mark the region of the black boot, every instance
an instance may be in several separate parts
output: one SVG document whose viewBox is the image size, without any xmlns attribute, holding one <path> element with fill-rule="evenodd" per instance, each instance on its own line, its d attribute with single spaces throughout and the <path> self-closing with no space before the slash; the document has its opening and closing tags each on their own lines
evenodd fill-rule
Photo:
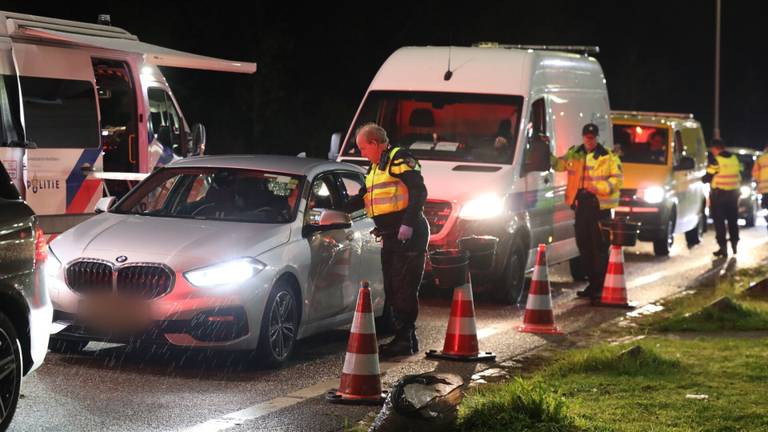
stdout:
<svg viewBox="0 0 768 432">
<path fill-rule="evenodd" d="M 395 331 L 395 337 L 389 342 L 379 346 L 379 352 L 381 357 L 387 357 L 408 356 L 414 354 L 412 336 L 413 328 L 401 325 L 397 325 Z"/>
<path fill-rule="evenodd" d="M 413 353 L 418 353 L 419 351 L 419 344 L 417 336 L 415 330 L 415 326 L 411 329 L 410 333 L 411 345 L 411 349 Z"/>
<path fill-rule="evenodd" d="M 733 254 L 736 255 L 737 253 L 737 246 L 738 242 L 733 242 L 731 243 Z"/>
<path fill-rule="evenodd" d="M 717 257 L 726 257 L 728 254 L 727 250 L 725 246 L 721 246 L 717 251 L 713 252 L 713 255 Z"/>
</svg>

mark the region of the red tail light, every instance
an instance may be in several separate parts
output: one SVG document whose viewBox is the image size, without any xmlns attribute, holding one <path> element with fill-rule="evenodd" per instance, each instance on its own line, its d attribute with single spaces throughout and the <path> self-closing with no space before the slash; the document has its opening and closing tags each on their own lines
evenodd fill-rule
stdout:
<svg viewBox="0 0 768 432">
<path fill-rule="evenodd" d="M 35 263 L 43 263 L 47 258 L 47 243 L 45 239 L 45 235 L 42 229 L 38 225 L 35 230 Z"/>
</svg>

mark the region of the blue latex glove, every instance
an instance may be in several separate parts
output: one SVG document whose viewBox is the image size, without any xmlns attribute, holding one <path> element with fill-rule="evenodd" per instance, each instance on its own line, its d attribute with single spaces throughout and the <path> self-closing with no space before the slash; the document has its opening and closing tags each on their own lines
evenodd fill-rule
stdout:
<svg viewBox="0 0 768 432">
<path fill-rule="evenodd" d="M 405 242 L 411 238 L 413 233 L 413 228 L 410 227 L 405 225 L 401 225 L 399 229 L 398 236 L 398 240 Z"/>
</svg>

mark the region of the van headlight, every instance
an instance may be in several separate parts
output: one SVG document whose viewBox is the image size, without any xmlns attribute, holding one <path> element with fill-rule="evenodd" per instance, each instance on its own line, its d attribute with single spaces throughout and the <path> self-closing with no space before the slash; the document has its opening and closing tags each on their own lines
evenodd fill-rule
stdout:
<svg viewBox="0 0 768 432">
<path fill-rule="evenodd" d="M 662 187 L 658 186 L 655 186 L 644 189 L 642 193 L 642 197 L 644 201 L 650 204 L 656 204 L 661 203 L 664 199 L 665 195 L 665 191 Z"/>
<path fill-rule="evenodd" d="M 252 258 L 240 258 L 233 260 L 190 271 L 184 273 L 184 277 L 193 285 L 200 287 L 209 287 L 238 284 L 251 278 L 266 268 L 265 264 Z"/>
<path fill-rule="evenodd" d="M 503 212 L 504 206 L 504 200 L 496 195 L 492 194 L 486 194 L 469 201 L 463 205 L 459 215 L 460 218 L 468 220 L 476 220 L 489 219 L 498 216 Z"/>
<path fill-rule="evenodd" d="M 740 199 L 744 199 L 749 198 L 752 192 L 752 190 L 749 186 L 745 185 L 740 187 Z"/>
</svg>

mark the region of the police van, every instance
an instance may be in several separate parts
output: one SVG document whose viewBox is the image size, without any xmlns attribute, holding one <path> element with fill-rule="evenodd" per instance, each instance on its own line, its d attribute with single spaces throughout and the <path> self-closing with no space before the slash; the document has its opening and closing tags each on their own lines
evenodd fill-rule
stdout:
<svg viewBox="0 0 768 432">
<path fill-rule="evenodd" d="M 689 247 L 698 244 L 706 226 L 706 189 L 701 180 L 706 170 L 707 152 L 701 125 L 691 114 L 625 111 L 612 111 L 614 149 L 621 159 L 624 173 L 624 186 L 621 191 L 619 207 L 615 209 L 615 215 L 640 223 L 639 241 L 652 241 L 655 255 L 664 256 L 669 254 L 676 234 L 684 234 Z"/>
<path fill-rule="evenodd" d="M 474 235 L 492 235 L 500 239 L 493 268 L 480 276 L 497 299 L 509 302 L 517 302 L 524 286 L 525 275 L 535 263 L 535 249 L 538 244 L 548 244 L 548 260 L 551 265 L 578 257 L 574 228 L 574 211 L 564 202 L 568 173 L 554 173 L 549 162 L 550 153 L 563 155 L 570 146 L 581 144 L 581 128 L 590 121 L 600 127 L 600 142 L 611 146 L 610 109 L 605 77 L 598 61 L 589 55 L 598 52 L 597 47 L 502 45 L 482 42 L 471 47 L 408 47 L 397 50 L 383 64 L 374 78 L 344 139 L 338 133 L 331 139 L 331 158 L 362 165 L 367 164 L 355 144 L 354 130 L 362 124 L 375 121 L 386 129 L 392 143 L 407 149 L 420 160 L 429 195 L 424 211 L 431 228 L 430 249 L 456 248 L 458 238 Z M 574 273 L 581 273 L 574 259 Z"/>
<path fill-rule="evenodd" d="M 131 183 L 140 180 L 155 167 L 197 151 L 204 143 L 204 129 L 201 124 L 190 128 L 158 66 L 164 66 L 250 74 L 256 71 L 255 63 L 237 62 L 191 54 L 140 42 L 136 36 L 107 23 L 91 24 L 0 11 L 0 158 L 23 197 L 39 216 L 42 228 L 46 234 L 60 233 L 93 215 L 98 200 L 105 194 L 119 195 L 127 191 Z"/>
</svg>

